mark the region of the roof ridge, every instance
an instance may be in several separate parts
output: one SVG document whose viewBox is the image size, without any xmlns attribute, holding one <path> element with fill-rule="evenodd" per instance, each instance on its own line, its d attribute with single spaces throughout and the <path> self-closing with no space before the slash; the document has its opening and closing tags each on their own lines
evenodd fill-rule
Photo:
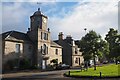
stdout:
<svg viewBox="0 0 120 80">
<path fill-rule="evenodd" d="M 10 31 L 10 33 L 5 37 L 7 38 L 12 34 L 14 30 Z"/>
</svg>

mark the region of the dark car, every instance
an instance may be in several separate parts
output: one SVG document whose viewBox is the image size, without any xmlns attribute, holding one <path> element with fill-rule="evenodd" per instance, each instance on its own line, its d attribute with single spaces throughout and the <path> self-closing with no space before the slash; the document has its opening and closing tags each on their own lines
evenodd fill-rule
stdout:
<svg viewBox="0 0 120 80">
<path fill-rule="evenodd" d="M 103 64 L 107 64 L 109 62 L 107 61 L 103 61 Z"/>
<path fill-rule="evenodd" d="M 69 65 L 63 64 L 59 64 L 59 65 L 55 68 L 60 70 L 61 69 L 69 69 L 71 67 Z"/>
</svg>

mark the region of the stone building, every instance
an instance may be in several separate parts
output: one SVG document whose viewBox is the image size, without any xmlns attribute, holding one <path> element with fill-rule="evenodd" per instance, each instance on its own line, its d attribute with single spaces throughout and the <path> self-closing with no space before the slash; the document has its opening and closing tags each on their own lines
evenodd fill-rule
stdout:
<svg viewBox="0 0 120 80">
<path fill-rule="evenodd" d="M 64 63 L 71 66 L 77 66 L 82 65 L 80 64 L 84 62 L 84 60 L 82 54 L 80 51 L 80 47 L 79 49 L 78 47 L 75 43 L 71 36 L 70 35 L 66 37 L 66 39 L 63 38 L 63 34 L 61 31 L 58 36 L 58 40 L 54 41 L 63 47 L 62 52 L 62 63 Z"/>
<path fill-rule="evenodd" d="M 61 33 L 59 33 L 59 39 L 55 41 L 52 41 L 50 38 L 51 35 L 50 30 L 51 29 L 47 28 L 48 17 L 41 13 L 40 8 L 38 8 L 38 12 L 37 10 L 31 17 L 30 15 L 30 27 L 26 33 L 24 33 L 16 31 L 10 31 L 3 33 L 0 36 L 2 36 L 2 58 L 3 70 L 5 70 L 13 68 L 18 68 L 26 63 L 24 63 L 24 60 L 27 60 L 27 64 L 29 61 L 29 66 L 34 66 L 40 69 L 44 69 L 48 68 L 48 65 L 51 65 L 51 61 L 53 60 L 57 60 L 58 64 L 62 62 L 63 63 L 67 64 L 71 66 L 79 66 L 84 60 L 81 53 L 79 48 L 78 47 L 75 43 L 71 36 L 67 36 L 66 39 L 63 39 L 63 34 Z M 13 61 L 15 63 L 12 63 Z M 12 64 L 12 67 L 11 65 Z"/>
<path fill-rule="evenodd" d="M 27 33 L 23 33 L 16 31 L 9 31 L 2 34 L 2 44 L 3 62 L 3 69 L 4 69 L 8 68 L 9 64 L 8 66 L 10 60 L 18 60 L 18 62 L 16 62 L 18 65 L 11 66 L 14 67 L 19 67 L 21 64 L 22 66 L 21 62 L 23 59 L 27 59 L 30 63 L 31 66 L 33 66 L 33 65 L 41 69 L 46 69 L 49 64 L 51 64 L 51 60 L 55 59 L 59 62 L 58 63 L 62 62 L 62 47 L 54 42 L 50 40 L 50 30 L 47 26 L 48 17 L 42 14 L 39 8 L 38 7 L 38 11 L 37 11 L 31 16 L 30 17 L 30 29 L 29 27 Z"/>
</svg>

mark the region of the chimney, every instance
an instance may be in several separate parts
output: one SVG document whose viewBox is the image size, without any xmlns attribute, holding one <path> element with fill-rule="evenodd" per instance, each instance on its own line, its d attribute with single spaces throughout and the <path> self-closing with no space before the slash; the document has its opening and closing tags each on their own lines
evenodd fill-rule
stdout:
<svg viewBox="0 0 120 80">
<path fill-rule="evenodd" d="M 28 31 L 30 31 L 30 28 L 28 28 Z"/>
<path fill-rule="evenodd" d="M 71 35 L 67 35 L 66 39 L 72 39 L 72 36 Z"/>
<path fill-rule="evenodd" d="M 63 40 L 63 33 L 61 31 L 58 36 L 59 40 Z"/>
</svg>

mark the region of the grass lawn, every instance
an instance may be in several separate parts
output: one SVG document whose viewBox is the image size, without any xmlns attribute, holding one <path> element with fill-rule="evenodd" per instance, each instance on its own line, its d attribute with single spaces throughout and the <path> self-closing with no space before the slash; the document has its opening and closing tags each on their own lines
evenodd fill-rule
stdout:
<svg viewBox="0 0 120 80">
<path fill-rule="evenodd" d="M 92 68 L 88 68 L 88 71 L 85 71 L 83 70 L 82 72 L 81 70 L 72 70 L 70 71 L 70 76 L 100 76 L 100 71 L 102 73 L 102 76 L 120 76 L 120 72 L 119 71 L 120 71 L 120 64 L 119 65 L 115 65 L 115 64 L 104 65 L 100 67 L 101 66 L 97 67 L 97 69 L 95 71 L 93 67 Z M 68 72 L 64 74 L 68 75 Z M 119 67 L 119 70 L 118 67 Z M 119 73 L 118 72 L 119 72 Z"/>
</svg>

